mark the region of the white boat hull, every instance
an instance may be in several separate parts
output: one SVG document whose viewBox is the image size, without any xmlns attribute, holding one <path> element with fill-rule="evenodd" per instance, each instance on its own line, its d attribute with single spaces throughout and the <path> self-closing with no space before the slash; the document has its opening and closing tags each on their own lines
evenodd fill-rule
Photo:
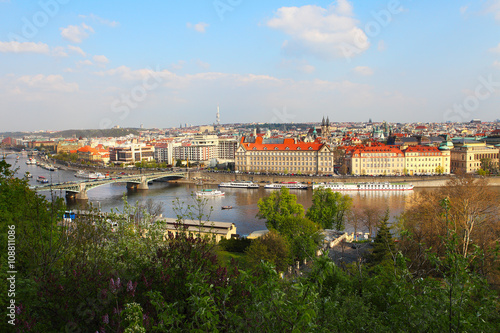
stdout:
<svg viewBox="0 0 500 333">
<path fill-rule="evenodd" d="M 363 183 L 355 184 L 333 183 L 329 183 L 325 184 L 313 184 L 313 190 L 320 188 L 330 189 L 334 191 L 412 191 L 414 187 L 412 184 L 402 184 L 380 183 Z"/>
</svg>

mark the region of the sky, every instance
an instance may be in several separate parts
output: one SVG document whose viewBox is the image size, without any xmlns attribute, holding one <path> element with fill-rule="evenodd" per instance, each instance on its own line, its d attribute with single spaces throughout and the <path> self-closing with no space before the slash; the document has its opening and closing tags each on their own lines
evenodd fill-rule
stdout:
<svg viewBox="0 0 500 333">
<path fill-rule="evenodd" d="M 500 0 L 463 1 L 397 0 L 372 1 L 350 0 L 325 1 L 173 0 L 156 1 L 0 0 L 0 132 L 128 127 L 162 128 L 177 127 L 181 124 L 202 125 L 214 123 L 218 105 L 221 123 L 320 122 L 323 116 L 334 122 L 359 121 L 415 122 L 465 122 L 475 119 L 490 121 L 500 118 Z"/>
</svg>

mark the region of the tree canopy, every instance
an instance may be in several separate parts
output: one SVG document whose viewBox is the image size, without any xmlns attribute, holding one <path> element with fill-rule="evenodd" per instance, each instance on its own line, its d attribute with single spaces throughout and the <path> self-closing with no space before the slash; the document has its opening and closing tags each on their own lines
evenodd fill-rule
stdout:
<svg viewBox="0 0 500 333">
<path fill-rule="evenodd" d="M 330 189 L 319 188 L 314 191 L 312 198 L 312 205 L 307 211 L 306 216 L 311 220 L 315 222 L 325 229 L 331 229 L 333 228 L 340 231 L 344 230 L 345 226 L 345 219 L 352 205 L 352 198 L 347 195 L 343 195 L 339 192 L 335 192 Z"/>
<path fill-rule="evenodd" d="M 288 189 L 283 187 L 278 191 L 274 191 L 267 197 L 259 199 L 258 204 L 259 212 L 256 216 L 262 219 L 266 219 L 266 226 L 270 229 L 274 229 L 280 232 L 286 225 L 285 221 L 291 217 L 304 217 L 304 207 L 296 202 L 296 196 L 290 193 Z"/>
</svg>

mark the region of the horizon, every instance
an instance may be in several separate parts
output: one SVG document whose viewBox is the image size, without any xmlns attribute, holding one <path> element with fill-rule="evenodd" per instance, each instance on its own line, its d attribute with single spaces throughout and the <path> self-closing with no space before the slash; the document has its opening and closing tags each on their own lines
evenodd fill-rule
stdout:
<svg viewBox="0 0 500 333">
<path fill-rule="evenodd" d="M 209 125 L 215 123 L 217 108 L 223 124 L 274 123 L 308 123 L 328 116 L 332 123 L 365 122 L 370 118 L 382 119 L 390 123 L 425 123 L 468 122 L 473 119 L 493 122 L 500 116 L 500 0 L 445 2 L 391 0 L 369 3 L 357 0 L 317 1 L 274 1 L 254 3 L 243 1 L 209 1 L 136 3 L 132 1 L 111 2 L 52 0 L 29 3 L 7 0 L 0 0 L 0 18 L 4 23 L 0 28 L 0 96 L 2 117 L 0 132 L 62 131 L 72 128 L 89 129 L 134 128 L 178 128 L 178 124 Z"/>
</svg>

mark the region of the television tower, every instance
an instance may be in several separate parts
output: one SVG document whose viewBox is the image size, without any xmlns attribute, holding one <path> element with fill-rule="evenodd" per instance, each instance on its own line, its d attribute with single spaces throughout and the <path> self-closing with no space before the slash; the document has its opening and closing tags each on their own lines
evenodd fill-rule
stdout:
<svg viewBox="0 0 500 333">
<path fill-rule="evenodd" d="M 217 107 L 216 120 L 217 127 L 218 126 L 220 126 L 220 117 L 219 108 L 219 104 Z"/>
</svg>

